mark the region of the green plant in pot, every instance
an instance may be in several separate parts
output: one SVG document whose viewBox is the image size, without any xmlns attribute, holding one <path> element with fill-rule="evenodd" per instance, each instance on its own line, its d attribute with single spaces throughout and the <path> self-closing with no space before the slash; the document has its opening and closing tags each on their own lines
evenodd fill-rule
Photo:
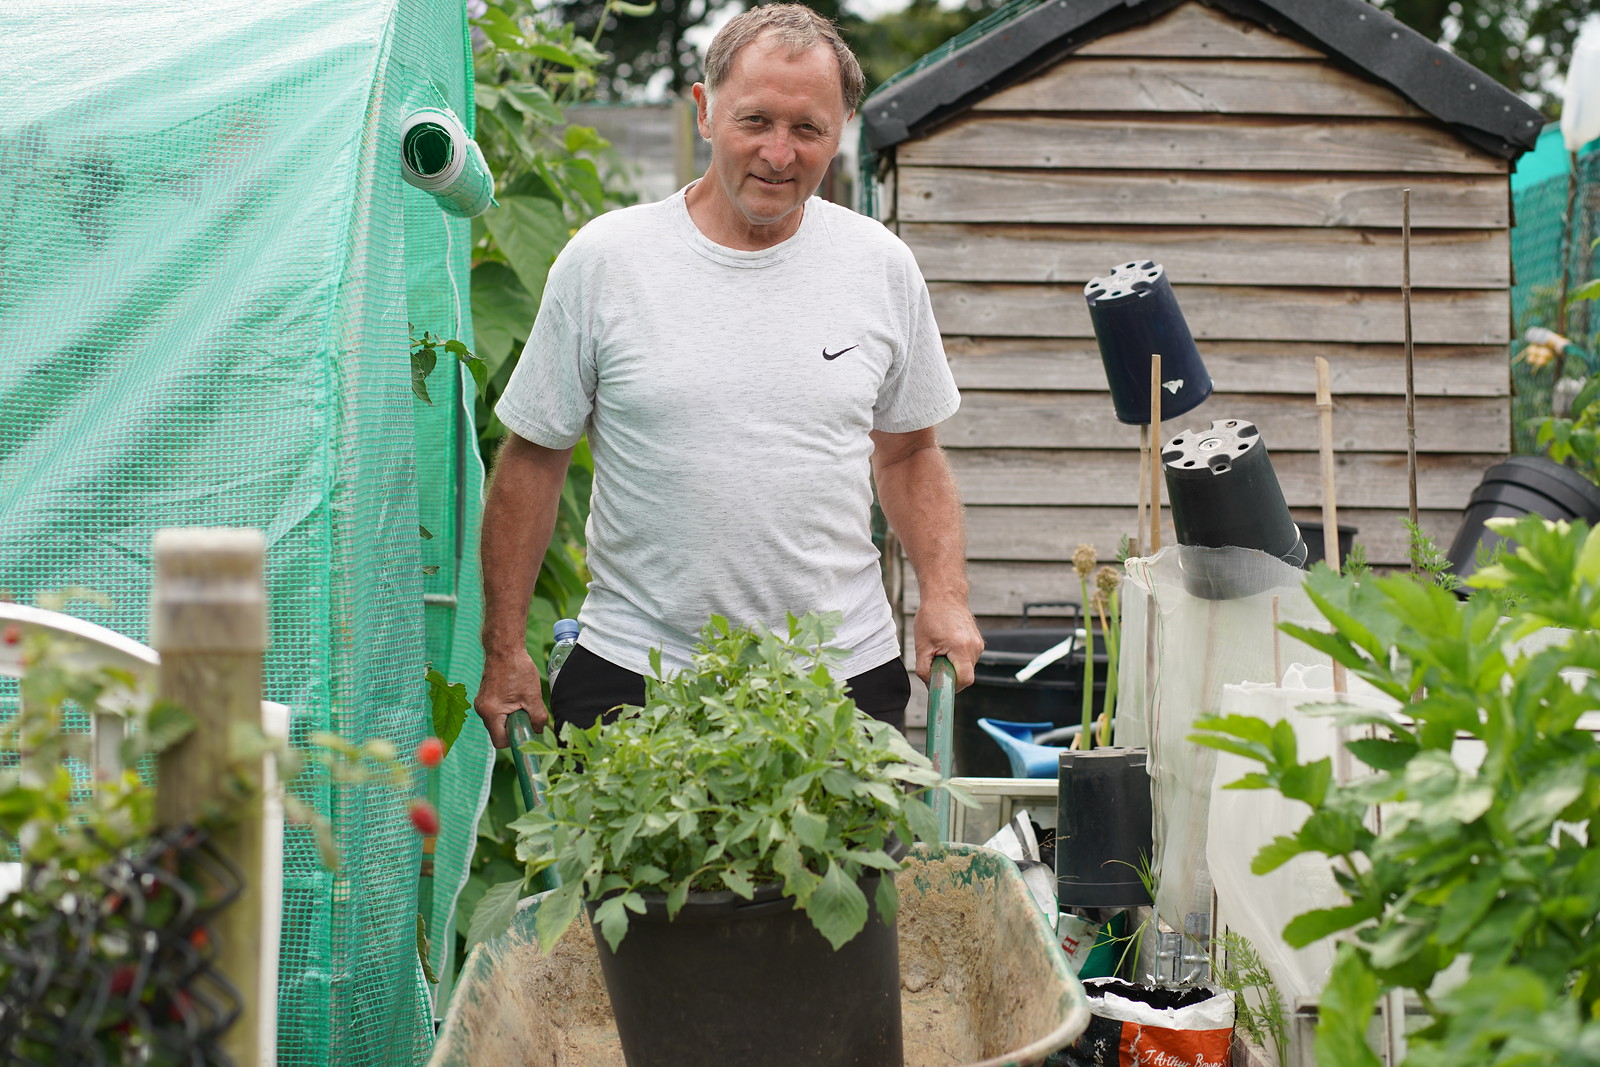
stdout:
<svg viewBox="0 0 1600 1067">
<path fill-rule="evenodd" d="M 689 669 L 666 677 L 655 655 L 644 707 L 626 709 L 615 723 L 564 731 L 559 746 L 548 731 L 531 743 L 549 783 L 545 805 L 513 823 L 530 876 L 554 864 L 563 884 L 541 902 L 535 928 L 547 953 L 587 905 L 628 1064 L 899 1064 L 901 1051 L 894 879 L 901 841 L 938 838 L 932 809 L 907 788 L 945 788 L 937 771 L 892 728 L 859 712 L 827 667 L 837 656 L 827 648 L 837 614 L 789 619 L 787 634 L 734 626 L 713 615 Z"/>
</svg>

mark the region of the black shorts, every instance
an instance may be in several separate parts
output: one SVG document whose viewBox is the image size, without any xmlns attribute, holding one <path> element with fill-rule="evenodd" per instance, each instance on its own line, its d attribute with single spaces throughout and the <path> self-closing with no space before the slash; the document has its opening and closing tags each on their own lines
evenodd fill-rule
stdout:
<svg viewBox="0 0 1600 1067">
<path fill-rule="evenodd" d="M 557 726 L 572 723 L 581 728 L 591 727 L 598 718 L 613 719 L 612 709 L 624 704 L 643 705 L 645 698 L 645 677 L 610 662 L 584 648 L 580 640 L 562 666 L 553 689 L 551 714 Z M 903 730 L 910 693 L 909 677 L 900 660 L 896 658 L 846 680 L 846 692 L 861 709 L 873 717 Z"/>
</svg>

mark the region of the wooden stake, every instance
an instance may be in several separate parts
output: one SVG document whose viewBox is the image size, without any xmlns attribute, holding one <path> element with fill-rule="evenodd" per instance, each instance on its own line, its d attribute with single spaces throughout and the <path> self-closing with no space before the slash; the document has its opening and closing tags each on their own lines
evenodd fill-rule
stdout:
<svg viewBox="0 0 1600 1067">
<path fill-rule="evenodd" d="M 156 698 L 187 710 L 197 722 L 194 731 L 159 757 L 156 808 L 159 826 L 168 830 L 208 823 L 215 847 L 239 869 L 243 883 L 239 896 L 213 919 L 212 939 L 217 948 L 215 967 L 238 992 L 241 1013 L 222 1038 L 222 1048 L 236 1065 L 260 1063 L 264 996 L 276 997 L 276 988 L 263 989 L 259 961 L 263 938 L 263 794 L 266 776 L 261 758 L 238 760 L 233 749 L 241 727 L 260 732 L 263 728 L 261 697 L 262 655 L 267 643 L 267 614 L 263 575 L 265 542 L 259 531 L 234 529 L 170 529 L 157 532 L 153 544 L 156 574 L 151 599 L 151 644 L 161 655 Z M 249 798 L 241 803 L 240 786 Z"/>
<path fill-rule="evenodd" d="M 1162 470 L 1160 454 L 1162 446 L 1161 429 L 1161 355 L 1157 353 L 1151 355 L 1150 416 L 1150 464 L 1149 468 L 1150 486 L 1150 554 L 1154 554 L 1161 549 L 1161 502 Z"/>
<path fill-rule="evenodd" d="M 1148 423 L 1140 426 L 1139 479 L 1137 520 L 1130 548 L 1132 556 L 1141 556 L 1140 543 L 1144 535 L 1148 489 L 1150 430 Z"/>
<path fill-rule="evenodd" d="M 1317 386 L 1317 406 L 1320 423 L 1320 444 L 1322 468 L 1322 519 L 1324 534 L 1324 561 L 1337 572 L 1340 568 L 1333 449 L 1332 405 L 1329 363 L 1324 357 L 1316 357 Z M 1335 693 L 1342 696 L 1346 690 L 1346 675 L 1344 666 L 1336 661 L 1332 664 Z"/>
<path fill-rule="evenodd" d="M 1411 294 L 1410 259 L 1410 189 L 1406 187 L 1403 191 L 1402 240 L 1402 301 L 1403 305 L 1407 434 L 1407 462 L 1409 497 L 1409 519 L 1415 525 L 1419 520 L 1418 503 L 1414 363 Z"/>
<path fill-rule="evenodd" d="M 1333 404 L 1331 396 L 1331 382 L 1330 365 L 1326 359 L 1320 356 L 1315 359 L 1316 373 L 1316 406 L 1319 413 L 1322 489 L 1323 554 L 1325 562 L 1336 571 L 1340 571 L 1339 544 L 1335 483 L 1335 470 L 1333 446 Z"/>
</svg>

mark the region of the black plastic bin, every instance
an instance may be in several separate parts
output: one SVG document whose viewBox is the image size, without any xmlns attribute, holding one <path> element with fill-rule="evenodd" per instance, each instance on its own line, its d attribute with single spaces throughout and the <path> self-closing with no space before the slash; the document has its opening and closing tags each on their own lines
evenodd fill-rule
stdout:
<svg viewBox="0 0 1600 1067">
<path fill-rule="evenodd" d="M 1018 670 L 1080 628 L 1077 618 L 1040 620 L 1041 625 L 1031 625 L 1030 612 L 1043 607 L 1070 607 L 1076 610 L 1079 605 L 1051 602 L 1025 604 L 1022 627 L 984 630 L 986 646 L 976 665 L 974 684 L 956 697 L 953 737 L 953 773 L 957 776 L 1011 777 L 1011 768 L 1003 751 L 976 725 L 979 718 L 1026 722 L 1046 722 L 1056 727 L 1078 724 L 1082 718 L 1083 649 L 1078 647 L 1025 682 L 1014 679 Z M 1107 658 L 1103 636 L 1096 618 L 1095 641 L 1094 715 L 1098 718 L 1104 706 Z"/>
<path fill-rule="evenodd" d="M 1600 520 L 1600 489 L 1577 472 L 1544 456 L 1514 455 L 1487 470 L 1480 485 L 1473 491 L 1461 523 L 1447 556 L 1456 575 L 1464 579 L 1476 570 L 1479 552 L 1491 553 L 1506 540 L 1483 526 L 1487 519 L 1499 517 L 1518 518 L 1531 514 L 1554 520 L 1584 519 L 1592 523 Z"/>
</svg>

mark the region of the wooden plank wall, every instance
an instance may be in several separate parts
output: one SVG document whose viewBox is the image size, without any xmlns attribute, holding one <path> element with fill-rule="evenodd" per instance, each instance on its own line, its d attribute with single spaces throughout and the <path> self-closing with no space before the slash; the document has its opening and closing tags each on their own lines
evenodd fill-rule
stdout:
<svg viewBox="0 0 1600 1067">
<path fill-rule="evenodd" d="M 924 137 L 898 145 L 885 196 L 894 226 L 920 259 L 964 403 L 941 433 L 967 502 L 973 608 L 985 625 L 1013 625 L 1024 601 L 1078 598 L 1069 559 L 1077 543 L 1090 541 L 1107 560 L 1135 523 L 1138 429 L 1116 423 L 1081 288 L 1123 261 L 1148 258 L 1164 264 L 1217 389 L 1208 403 L 1164 428 L 1163 437 L 1225 417 L 1258 423 L 1295 517 L 1316 520 L 1320 504 L 1314 357 L 1332 363 L 1340 520 L 1357 525 L 1370 559 L 1379 566 L 1404 564 L 1407 497 L 1401 262 L 1401 188 L 1412 191 L 1412 272 L 1422 526 L 1447 547 L 1481 472 L 1509 450 L 1509 166 L 1475 149 L 1391 91 L 1336 67 L 1319 52 L 1191 1 L 1144 26 L 1098 40 L 1034 78 L 993 95 Z M 904 608 L 916 608 L 915 579 L 907 573 Z"/>
</svg>

